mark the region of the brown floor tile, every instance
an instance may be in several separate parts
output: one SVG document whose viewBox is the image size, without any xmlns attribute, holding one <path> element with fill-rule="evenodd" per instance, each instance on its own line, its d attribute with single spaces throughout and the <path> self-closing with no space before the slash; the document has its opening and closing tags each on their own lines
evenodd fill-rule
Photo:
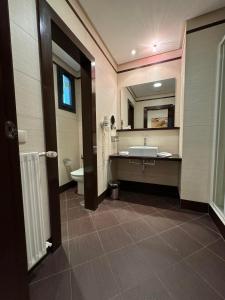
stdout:
<svg viewBox="0 0 225 300">
<path fill-rule="evenodd" d="M 187 258 L 187 263 L 211 285 L 214 289 L 220 293 L 223 298 L 225 298 L 225 262 L 217 256 L 213 254 L 213 253 L 206 249 L 203 249 L 198 252 Z"/>
<path fill-rule="evenodd" d="M 31 284 L 30 287 L 30 299 L 35 300 L 72 300 L 71 296 L 70 277 L 70 273 L 71 272 L 68 271 L 61 273 L 44 280 L 42 280 L 36 283 Z"/>
<path fill-rule="evenodd" d="M 134 203 L 136 204 L 131 204 L 132 209 L 137 213 L 141 215 L 140 216 L 152 215 L 152 214 L 156 213 L 156 208 L 155 208 L 151 206 L 149 206 L 138 204 Z"/>
<path fill-rule="evenodd" d="M 66 196 L 66 192 L 61 193 L 59 194 L 60 202 L 65 201 L 63 200 L 67 200 Z"/>
<path fill-rule="evenodd" d="M 127 290 L 126 292 L 122 293 L 122 298 L 120 299 L 127 300 L 145 300 L 149 299 L 164 300 L 172 300 L 172 299 L 167 292 L 160 281 L 154 276 L 148 279 L 148 280 L 133 288 Z"/>
<path fill-rule="evenodd" d="M 219 233 L 219 229 L 218 228 L 212 219 L 209 215 L 205 215 L 201 217 L 198 219 L 198 223 L 199 222 L 204 225 L 208 227 L 212 230 L 214 230 L 218 233 Z"/>
<path fill-rule="evenodd" d="M 77 193 L 77 188 L 72 188 L 68 190 L 67 189 L 66 194 L 67 200 L 72 198 L 76 197 Z"/>
<path fill-rule="evenodd" d="M 220 239 L 212 244 L 208 246 L 208 250 L 209 249 L 215 253 L 215 254 L 219 256 L 223 259 L 225 260 L 225 242 L 223 238 Z"/>
<path fill-rule="evenodd" d="M 81 206 L 77 206 L 79 207 L 75 207 L 68 209 L 68 221 L 75 219 L 77 219 L 87 216 L 89 216 L 89 210 L 88 210 Z"/>
<path fill-rule="evenodd" d="M 184 263 L 180 263 L 159 274 L 159 277 L 162 282 L 171 295 L 174 300 L 191 300 L 189 299 L 196 300 L 222 300 L 222 298 L 215 293 L 213 289 L 209 287 L 209 285 L 202 280 L 197 274 L 195 274 L 193 270 Z"/>
<path fill-rule="evenodd" d="M 112 274 L 111 270 L 107 261 L 104 256 L 96 259 L 77 267 L 73 268 L 71 275 L 71 280 L 73 300 L 109 300 L 114 296 L 118 294 L 118 288 Z"/>
<path fill-rule="evenodd" d="M 88 216 L 89 217 L 84 217 L 79 219 L 75 219 L 68 222 L 68 229 L 69 237 L 70 239 L 81 235 L 90 233 L 96 230 L 95 229 L 95 228 L 92 221 L 90 217 Z"/>
<path fill-rule="evenodd" d="M 130 237 L 126 231 L 120 226 L 116 226 L 103 230 L 99 231 L 99 235 L 105 251 L 107 252 L 115 250 L 125 246 L 132 243 L 132 241 Z"/>
<path fill-rule="evenodd" d="M 198 242 L 194 240 L 185 232 L 180 228 L 176 227 L 172 229 L 161 234 L 160 237 L 168 243 L 180 256 L 185 257 L 202 248 L 202 245 L 198 243 Z"/>
<path fill-rule="evenodd" d="M 141 240 L 154 235 L 155 233 L 155 232 L 148 223 L 141 219 L 138 219 L 138 220 L 127 223 L 125 223 L 121 225 L 124 230 L 128 233 L 135 242 L 137 242 Z"/>
<path fill-rule="evenodd" d="M 202 213 L 191 211 L 180 209 L 166 209 L 162 211 L 163 215 L 164 215 L 170 219 L 171 221 L 177 225 L 187 222 L 194 219 L 199 218 L 202 214 Z"/>
<path fill-rule="evenodd" d="M 107 255 L 114 274 L 115 278 L 119 284 L 119 287 L 123 290 L 134 287 L 146 280 L 153 274 L 152 270 L 148 262 L 145 257 L 141 254 L 140 248 L 135 245 L 127 247 L 111 253 Z"/>
<path fill-rule="evenodd" d="M 93 214 L 91 215 L 93 223 L 96 229 L 98 229 L 98 230 L 113 226 L 118 224 L 118 222 L 114 215 L 110 211 L 106 211 L 98 214 Z"/>
<path fill-rule="evenodd" d="M 102 255 L 103 253 L 103 249 L 97 233 L 93 233 L 79 237 L 76 238 L 69 241 L 69 248 L 71 265 L 74 266 L 85 262 L 91 259 L 93 259 Z"/>
<path fill-rule="evenodd" d="M 148 263 L 149 266 L 153 272 L 158 272 L 164 270 L 169 267 L 169 266 L 177 263 L 181 260 L 181 256 L 164 242 L 160 237 L 156 236 L 153 237 L 145 240 L 144 240 L 137 244 L 144 258 L 146 263 Z"/>
<path fill-rule="evenodd" d="M 60 214 L 61 222 L 67 222 L 67 209 L 62 209 L 61 211 L 60 209 Z"/>
<path fill-rule="evenodd" d="M 189 234 L 192 238 L 196 240 L 200 243 L 204 245 L 207 245 L 214 242 L 215 241 L 221 237 L 214 231 L 205 226 L 201 223 L 199 221 L 195 220 L 196 221 L 191 221 L 187 223 L 181 225 L 181 228 Z"/>
<path fill-rule="evenodd" d="M 79 207 L 81 206 L 80 203 L 83 199 L 83 196 L 78 196 L 67 200 L 67 205 L 68 209 L 70 208 Z"/>
<path fill-rule="evenodd" d="M 112 211 L 112 212 L 116 218 L 120 225 L 121 224 L 128 222 L 133 221 L 141 217 L 140 216 L 140 215 L 133 210 L 130 206 L 126 206 L 128 207 L 116 208 Z"/>
<path fill-rule="evenodd" d="M 67 222 L 63 222 L 62 224 L 61 222 L 61 231 L 62 241 L 64 241 L 68 240 L 68 230 L 67 225 L 68 223 Z"/>
<path fill-rule="evenodd" d="M 67 243 L 65 243 L 53 253 L 49 253 L 47 257 L 31 272 L 31 281 L 34 282 L 50 276 L 57 273 L 70 269 L 69 257 Z"/>
<path fill-rule="evenodd" d="M 176 226 L 171 220 L 171 219 L 162 214 L 160 214 L 157 212 L 158 213 L 151 215 L 153 216 L 145 216 L 144 219 L 152 228 L 156 233 L 159 233 L 163 231 L 168 230 Z"/>
</svg>

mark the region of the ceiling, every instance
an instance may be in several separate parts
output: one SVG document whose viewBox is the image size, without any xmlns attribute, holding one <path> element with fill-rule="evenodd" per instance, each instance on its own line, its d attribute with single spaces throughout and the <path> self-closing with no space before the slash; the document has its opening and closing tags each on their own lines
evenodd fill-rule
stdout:
<svg viewBox="0 0 225 300">
<path fill-rule="evenodd" d="M 118 64 L 164 52 L 179 49 L 182 44 L 182 38 L 185 24 L 185 20 L 192 18 L 225 6 L 225 0 L 78 0 L 114 58 Z M 136 56 L 131 56 L 131 50 L 136 49 Z M 153 53 L 153 45 L 157 44 L 157 51 Z"/>
<path fill-rule="evenodd" d="M 151 82 L 143 84 L 140 84 L 128 87 L 130 92 L 131 92 L 137 102 L 143 99 L 144 98 L 148 98 L 154 97 L 158 95 L 167 94 L 171 94 L 175 95 L 175 79 L 173 78 L 171 79 L 156 81 L 159 82 L 163 85 L 160 87 L 154 87 L 154 83 L 156 82 Z"/>
<path fill-rule="evenodd" d="M 75 61 L 72 57 L 53 41 L 52 42 L 52 51 L 54 55 L 55 55 L 63 61 L 69 66 L 77 72 L 80 72 L 80 64 Z"/>
</svg>

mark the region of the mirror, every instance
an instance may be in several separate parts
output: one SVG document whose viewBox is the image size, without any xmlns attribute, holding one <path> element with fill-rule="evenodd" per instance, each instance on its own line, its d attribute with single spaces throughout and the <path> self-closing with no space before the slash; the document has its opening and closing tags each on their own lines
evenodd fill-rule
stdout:
<svg viewBox="0 0 225 300">
<path fill-rule="evenodd" d="M 162 80 L 135 85 L 126 87 L 121 90 L 121 130 L 138 129 L 157 129 L 174 128 L 175 105 L 176 97 L 175 93 L 176 89 L 176 81 L 175 77 L 170 79 Z"/>
</svg>

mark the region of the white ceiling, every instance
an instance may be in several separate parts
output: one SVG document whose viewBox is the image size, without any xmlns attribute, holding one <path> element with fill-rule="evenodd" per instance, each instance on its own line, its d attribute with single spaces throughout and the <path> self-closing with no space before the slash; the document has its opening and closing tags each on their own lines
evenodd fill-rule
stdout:
<svg viewBox="0 0 225 300">
<path fill-rule="evenodd" d="M 165 80 L 157 81 L 158 82 L 162 83 L 162 86 L 160 87 L 154 87 L 154 83 L 156 82 L 151 82 L 143 84 L 140 84 L 128 87 L 131 91 L 133 96 L 134 96 L 136 101 L 142 100 L 142 98 L 148 98 L 154 97 L 158 95 L 167 94 L 171 94 L 175 95 L 175 79 L 173 78 Z"/>
<path fill-rule="evenodd" d="M 198 16 L 221 7 L 225 6 L 225 0 L 79 0 L 80 3 L 92 22 L 116 61 L 119 64 L 139 58 L 147 57 L 152 55 L 177 49 L 181 47 L 184 28 L 185 20 Z M 153 53 L 152 48 L 153 44 L 157 44 L 157 53 Z M 131 54 L 132 49 L 138 50 L 134 58 Z"/>
</svg>

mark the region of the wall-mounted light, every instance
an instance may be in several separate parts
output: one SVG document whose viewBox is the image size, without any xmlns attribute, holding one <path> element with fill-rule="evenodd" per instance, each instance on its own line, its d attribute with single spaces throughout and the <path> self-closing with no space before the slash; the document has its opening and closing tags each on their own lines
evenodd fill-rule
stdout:
<svg viewBox="0 0 225 300">
<path fill-rule="evenodd" d="M 92 61 L 91 64 L 94 68 L 95 65 L 95 61 Z"/>
<path fill-rule="evenodd" d="M 134 56 L 136 54 L 136 50 L 134 48 L 131 52 L 132 55 Z"/>
<path fill-rule="evenodd" d="M 163 86 L 162 85 L 162 83 L 161 82 L 157 82 L 152 85 L 156 88 Z"/>
</svg>

